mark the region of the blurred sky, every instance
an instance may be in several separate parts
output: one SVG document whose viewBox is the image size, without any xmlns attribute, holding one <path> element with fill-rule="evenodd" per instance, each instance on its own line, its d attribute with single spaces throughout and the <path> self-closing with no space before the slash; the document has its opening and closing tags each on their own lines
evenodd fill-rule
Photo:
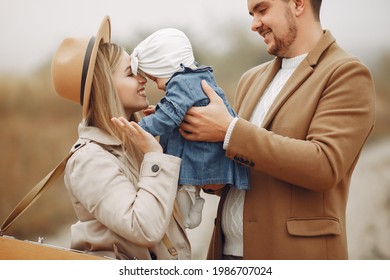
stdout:
<svg viewBox="0 0 390 280">
<path fill-rule="evenodd" d="M 112 25 L 112 38 L 114 42 L 121 43 L 129 42 L 137 33 L 146 31 L 150 32 L 162 27 L 173 27 L 185 29 L 191 41 L 196 41 L 203 46 L 223 51 L 229 43 L 229 28 L 239 28 L 263 45 L 262 39 L 250 30 L 251 19 L 248 13 L 246 0 L 90 0 L 0 0 L 0 74 L 7 72 L 27 74 L 49 60 L 64 37 L 69 36 L 90 36 L 95 33 L 103 16 L 107 14 L 111 17 Z M 390 0 L 324 0 L 321 14 L 323 27 L 331 30 L 338 41 L 346 50 L 358 56 L 365 62 L 370 64 L 382 50 L 390 50 Z M 245 56 L 245 45 L 242 52 Z"/>
</svg>

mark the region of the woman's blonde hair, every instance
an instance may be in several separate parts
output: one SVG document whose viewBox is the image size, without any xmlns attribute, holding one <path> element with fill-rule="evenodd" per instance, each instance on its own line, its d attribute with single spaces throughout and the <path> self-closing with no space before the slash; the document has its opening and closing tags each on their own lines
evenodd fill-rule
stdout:
<svg viewBox="0 0 390 280">
<path fill-rule="evenodd" d="M 85 124 L 88 126 L 94 126 L 104 131 L 110 135 L 122 141 L 124 150 L 133 158 L 133 162 L 129 162 L 134 166 L 137 175 L 143 158 L 142 152 L 127 137 L 125 137 L 121 131 L 117 129 L 115 125 L 111 122 L 111 118 L 121 116 L 126 117 L 123 105 L 120 100 L 115 87 L 112 76 L 113 72 L 117 69 L 125 49 L 113 43 L 106 43 L 100 45 L 97 55 L 92 85 L 90 104 L 85 120 Z M 134 115 L 131 120 L 135 120 Z"/>
</svg>

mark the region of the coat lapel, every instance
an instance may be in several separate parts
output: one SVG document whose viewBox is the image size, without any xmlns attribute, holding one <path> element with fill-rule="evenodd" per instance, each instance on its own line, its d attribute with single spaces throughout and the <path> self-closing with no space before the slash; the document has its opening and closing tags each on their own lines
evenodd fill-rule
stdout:
<svg viewBox="0 0 390 280">
<path fill-rule="evenodd" d="M 253 83 L 253 86 L 249 89 L 243 102 L 238 111 L 239 116 L 246 120 L 249 120 L 252 114 L 262 95 L 280 68 L 281 63 L 281 59 L 275 59 L 267 68 L 264 72 L 257 77 Z"/>
<path fill-rule="evenodd" d="M 277 113 L 286 101 L 296 90 L 307 78 L 313 72 L 313 68 L 309 64 L 305 58 L 302 62 L 294 72 L 283 88 L 281 90 L 267 113 L 263 122 L 262 127 L 267 127 Z"/>
</svg>

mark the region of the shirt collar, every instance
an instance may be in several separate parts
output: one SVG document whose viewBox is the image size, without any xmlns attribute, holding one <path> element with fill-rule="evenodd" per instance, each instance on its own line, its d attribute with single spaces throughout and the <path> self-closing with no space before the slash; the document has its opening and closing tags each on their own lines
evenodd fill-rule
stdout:
<svg viewBox="0 0 390 280">
<path fill-rule="evenodd" d="M 291 58 L 283 58 L 281 68 L 286 69 L 294 69 L 298 67 L 298 66 L 303 60 L 307 55 L 307 53 Z"/>
</svg>

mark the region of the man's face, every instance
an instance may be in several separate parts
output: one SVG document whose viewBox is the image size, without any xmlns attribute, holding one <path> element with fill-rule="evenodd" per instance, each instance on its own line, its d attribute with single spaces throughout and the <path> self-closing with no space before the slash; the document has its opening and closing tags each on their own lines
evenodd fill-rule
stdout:
<svg viewBox="0 0 390 280">
<path fill-rule="evenodd" d="M 290 1 L 286 2 L 281 0 L 248 0 L 248 7 L 249 13 L 253 18 L 251 28 L 254 31 L 259 33 L 264 39 L 267 46 L 267 50 L 270 54 L 281 57 L 290 57 L 291 48 L 295 41 L 297 34 L 297 28 L 295 18 L 293 14 L 293 3 Z"/>
</svg>

